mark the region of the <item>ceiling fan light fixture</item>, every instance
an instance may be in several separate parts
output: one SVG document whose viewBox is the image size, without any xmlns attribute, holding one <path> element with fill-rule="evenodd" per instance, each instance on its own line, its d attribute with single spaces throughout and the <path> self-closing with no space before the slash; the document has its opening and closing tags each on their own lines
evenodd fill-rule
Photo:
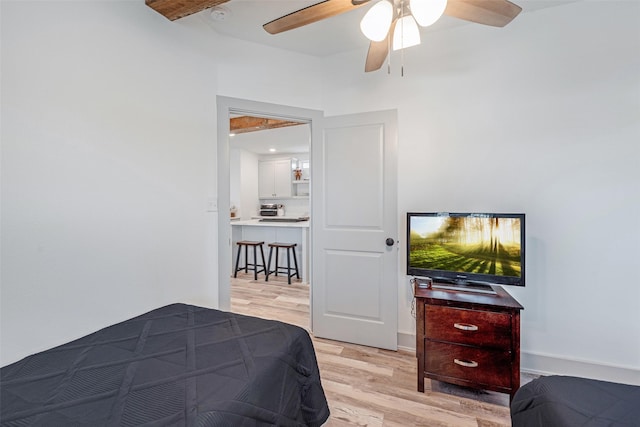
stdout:
<svg viewBox="0 0 640 427">
<path fill-rule="evenodd" d="M 361 21 L 360 26 L 361 31 L 369 40 L 377 42 L 384 40 L 390 28 L 393 16 L 393 6 L 388 0 L 382 0 L 371 7 Z"/>
<path fill-rule="evenodd" d="M 414 18 L 410 15 L 406 15 L 398 20 L 395 27 L 393 37 L 393 49 L 394 51 L 414 46 L 420 44 L 420 38 L 419 29 Z"/>
<path fill-rule="evenodd" d="M 419 25 L 423 27 L 429 26 L 434 23 L 442 16 L 447 5 L 447 0 L 410 0 L 410 9 L 412 14 Z"/>
</svg>

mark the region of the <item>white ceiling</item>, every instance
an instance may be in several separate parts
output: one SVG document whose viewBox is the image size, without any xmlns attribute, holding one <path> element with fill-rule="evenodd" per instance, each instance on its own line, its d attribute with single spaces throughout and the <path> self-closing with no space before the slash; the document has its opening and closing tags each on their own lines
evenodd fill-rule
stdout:
<svg viewBox="0 0 640 427">
<path fill-rule="evenodd" d="M 310 127 L 307 123 L 303 125 L 266 130 L 237 134 L 229 139 L 230 149 L 243 149 L 261 155 L 279 155 L 284 153 L 295 154 L 308 153 L 310 150 Z M 272 149 L 276 151 L 269 151 Z"/>
<path fill-rule="evenodd" d="M 319 0 L 231 0 L 222 6 L 228 13 L 223 21 L 217 21 L 212 18 L 211 9 L 198 13 L 196 18 L 206 21 L 209 26 L 217 32 L 235 38 L 315 56 L 321 57 L 355 49 L 367 49 L 368 41 L 359 31 L 359 22 L 370 7 L 366 5 L 355 10 L 299 28 L 275 35 L 268 34 L 262 27 L 263 24 L 287 14 L 319 2 Z M 512 0 L 522 8 L 524 13 L 584 0 Z M 422 36 L 432 31 L 440 31 L 461 25 L 479 25 L 446 16 L 444 16 L 430 28 L 421 28 Z"/>
</svg>

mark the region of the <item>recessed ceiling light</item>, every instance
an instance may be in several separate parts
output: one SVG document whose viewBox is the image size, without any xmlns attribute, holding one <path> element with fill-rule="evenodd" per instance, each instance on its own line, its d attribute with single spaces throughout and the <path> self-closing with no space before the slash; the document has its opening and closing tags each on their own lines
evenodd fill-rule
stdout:
<svg viewBox="0 0 640 427">
<path fill-rule="evenodd" d="M 270 148 L 269 151 L 272 152 L 276 152 L 276 149 L 274 148 Z"/>
</svg>

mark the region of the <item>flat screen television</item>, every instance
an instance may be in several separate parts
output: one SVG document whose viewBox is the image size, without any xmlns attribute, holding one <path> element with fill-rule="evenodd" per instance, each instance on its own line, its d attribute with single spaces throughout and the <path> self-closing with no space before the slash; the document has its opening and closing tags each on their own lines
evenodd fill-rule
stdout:
<svg viewBox="0 0 640 427">
<path fill-rule="evenodd" d="M 525 286 L 525 214 L 475 213 L 442 213 L 408 212 L 407 217 L 407 275 L 431 279 L 436 287 L 492 292 L 491 285 L 506 285 Z"/>
</svg>

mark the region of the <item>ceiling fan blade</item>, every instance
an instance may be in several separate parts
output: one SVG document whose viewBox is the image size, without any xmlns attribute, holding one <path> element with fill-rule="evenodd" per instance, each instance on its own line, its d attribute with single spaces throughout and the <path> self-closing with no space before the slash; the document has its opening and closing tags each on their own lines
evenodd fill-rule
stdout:
<svg viewBox="0 0 640 427">
<path fill-rule="evenodd" d="M 498 27 L 503 27 L 513 20 L 519 14 L 522 9 L 521 7 L 507 0 L 448 0 L 447 6 L 444 13 L 449 16 L 481 24 Z"/>
<path fill-rule="evenodd" d="M 388 55 L 389 51 L 389 40 L 394 31 L 397 19 L 392 22 L 392 23 L 385 39 L 379 42 L 371 41 L 369 47 L 365 65 L 365 72 L 371 72 L 380 69 Z"/>
<path fill-rule="evenodd" d="M 325 19 L 339 14 L 353 10 L 366 4 L 368 0 L 363 2 L 348 0 L 326 0 L 307 7 L 276 19 L 263 25 L 264 29 L 271 34 L 276 34 L 293 29 Z"/>
<path fill-rule="evenodd" d="M 365 65 L 365 72 L 369 72 L 374 71 L 380 69 L 384 62 L 388 54 L 388 44 L 387 40 L 379 42 L 371 41 L 369 48 Z"/>
</svg>

